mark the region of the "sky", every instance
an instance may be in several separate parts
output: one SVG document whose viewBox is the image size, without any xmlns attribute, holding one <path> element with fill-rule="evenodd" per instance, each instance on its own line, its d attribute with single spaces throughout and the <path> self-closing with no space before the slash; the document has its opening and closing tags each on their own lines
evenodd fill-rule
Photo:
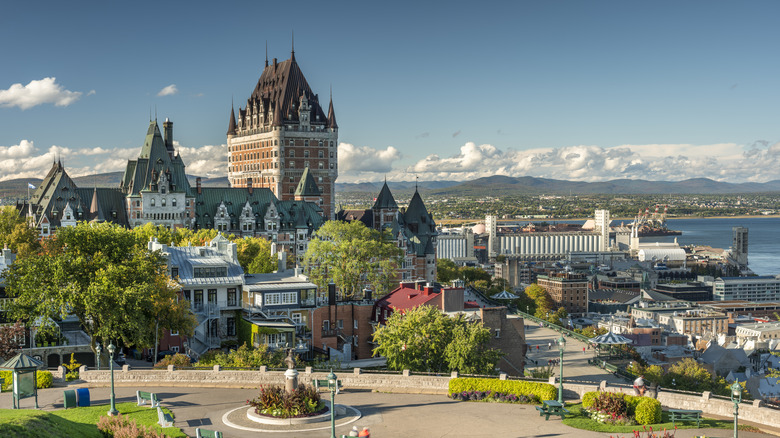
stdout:
<svg viewBox="0 0 780 438">
<path fill-rule="evenodd" d="M 226 176 L 226 133 L 231 105 L 244 106 L 264 66 L 267 45 L 269 58 L 289 59 L 293 33 L 296 59 L 314 92 L 326 103 L 331 89 L 339 128 L 339 182 L 435 180 L 463 181 L 490 175 L 527 176 L 586 181 L 601 181 L 622 178 L 676 181 L 700 176 L 728 182 L 780 180 L 780 111 L 779 2 L 663 1 L 641 2 L 611 1 L 355 2 L 283 2 L 237 1 L 27 2 L 11 0 L 0 7 L 0 180 L 43 177 L 56 156 L 72 176 L 119 171 L 138 155 L 151 117 L 174 122 L 174 138 L 190 174 L 209 177 Z"/>
</svg>

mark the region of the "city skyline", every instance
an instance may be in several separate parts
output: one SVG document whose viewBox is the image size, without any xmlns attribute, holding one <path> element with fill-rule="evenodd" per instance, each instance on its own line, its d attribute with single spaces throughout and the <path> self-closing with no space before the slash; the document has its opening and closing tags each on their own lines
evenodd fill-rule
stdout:
<svg viewBox="0 0 780 438">
<path fill-rule="evenodd" d="M 368 5 L 356 2 L 333 5 L 303 2 L 293 11 L 283 4 L 135 3 L 122 5 L 88 2 L 75 6 L 49 1 L 33 11 L 22 2 L 5 5 L 7 19 L 0 28 L 5 67 L 0 73 L 0 180 L 43 176 L 55 157 L 61 158 L 72 176 L 119 171 L 139 152 L 150 116 L 174 121 L 174 138 L 191 175 L 223 177 L 227 170 L 226 133 L 231 104 L 243 107 L 268 58 L 289 59 L 294 31 L 296 59 L 313 90 L 324 102 L 331 90 L 339 128 L 339 182 L 435 180 L 464 180 L 496 174 L 590 181 L 617 179 L 679 180 L 701 176 L 728 182 L 775 180 L 780 158 L 780 139 L 772 103 L 780 94 L 772 43 L 779 37 L 772 19 L 780 9 L 776 3 L 662 2 L 647 3 L 516 2 Z"/>
</svg>

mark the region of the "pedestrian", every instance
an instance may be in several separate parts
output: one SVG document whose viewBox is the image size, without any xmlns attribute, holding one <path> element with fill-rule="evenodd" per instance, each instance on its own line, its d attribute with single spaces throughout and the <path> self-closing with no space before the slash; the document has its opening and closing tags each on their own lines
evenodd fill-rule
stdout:
<svg viewBox="0 0 780 438">
<path fill-rule="evenodd" d="M 551 348 L 551 342 L 548 342 L 548 350 L 552 349 Z"/>
<path fill-rule="evenodd" d="M 633 388 L 635 392 L 635 395 L 642 396 L 644 396 L 645 390 L 646 392 L 646 387 L 643 379 L 643 375 L 639 375 L 635 380 L 633 383 Z"/>
<path fill-rule="evenodd" d="M 583 355 L 587 354 L 586 353 L 586 349 L 584 346 L 582 349 Z"/>
<path fill-rule="evenodd" d="M 536 347 L 537 351 L 539 350 L 539 346 L 537 343 Z"/>
<path fill-rule="evenodd" d="M 361 430 L 358 436 L 361 437 L 370 438 L 370 432 L 368 428 L 366 427 L 364 427 L 362 431 Z"/>
<path fill-rule="evenodd" d="M 350 431 L 348 436 L 353 437 L 359 437 L 359 431 L 357 428 L 357 426 L 353 426 L 351 431 Z"/>
</svg>

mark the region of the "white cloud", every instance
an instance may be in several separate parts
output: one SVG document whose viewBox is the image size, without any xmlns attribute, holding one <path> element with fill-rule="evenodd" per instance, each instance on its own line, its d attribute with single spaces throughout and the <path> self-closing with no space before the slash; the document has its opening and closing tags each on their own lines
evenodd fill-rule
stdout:
<svg viewBox="0 0 780 438">
<path fill-rule="evenodd" d="M 428 180 L 468 180 L 494 175 L 527 176 L 592 182 L 626 178 L 666 181 L 677 181 L 692 178 L 706 178 L 729 182 L 764 182 L 778 178 L 775 170 L 780 167 L 780 144 L 758 141 L 751 145 L 724 143 L 703 145 L 675 144 L 623 145 L 608 148 L 592 145 L 578 145 L 555 148 L 542 148 L 518 151 L 510 149 L 503 150 L 491 144 L 477 145 L 471 141 L 461 146 L 458 153 L 448 157 L 432 154 L 404 168 L 395 168 L 386 172 L 388 179 L 407 181 L 414 180 L 415 176 Z M 359 168 L 346 168 L 342 164 L 339 182 L 355 182 L 378 181 L 378 176 Z"/>
<path fill-rule="evenodd" d="M 174 145 L 175 149 L 181 156 L 186 166 L 186 172 L 191 175 L 210 177 L 221 177 L 227 175 L 227 144 L 215 145 L 206 145 L 199 147 L 187 147 L 180 145 L 178 141 L 174 140 Z"/>
<path fill-rule="evenodd" d="M 167 86 L 160 90 L 157 94 L 157 96 L 164 96 L 173 95 L 179 92 L 175 84 L 172 84 Z"/>
<path fill-rule="evenodd" d="M 87 93 L 87 96 L 90 96 L 96 94 L 96 90 L 93 89 L 91 90 Z"/>
<path fill-rule="evenodd" d="M 17 106 L 23 110 L 25 110 L 41 104 L 49 103 L 59 106 L 67 106 L 79 99 L 83 93 L 66 90 L 61 85 L 56 83 L 56 77 L 47 77 L 40 80 L 34 80 L 26 85 L 19 83 L 12 84 L 10 88 L 4 90 L 0 90 L 0 106 L 12 107 Z"/>
<path fill-rule="evenodd" d="M 364 172 L 386 173 L 392 170 L 393 163 L 403 157 L 400 151 L 393 146 L 389 146 L 383 150 L 374 149 L 367 146 L 357 147 L 348 143 L 340 143 L 338 147 L 338 161 L 340 171 L 347 172 L 351 171 Z"/>
</svg>

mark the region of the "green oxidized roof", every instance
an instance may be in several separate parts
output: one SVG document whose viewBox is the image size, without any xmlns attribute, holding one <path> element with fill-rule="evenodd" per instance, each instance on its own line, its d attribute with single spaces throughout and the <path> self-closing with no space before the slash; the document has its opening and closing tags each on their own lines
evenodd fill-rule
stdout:
<svg viewBox="0 0 780 438">
<path fill-rule="evenodd" d="M 380 209 L 392 209 L 397 210 L 398 206 L 392 195 L 388 186 L 386 182 L 385 182 L 382 187 L 378 196 L 372 208 L 373 210 Z"/>
<path fill-rule="evenodd" d="M 228 213 L 231 218 L 231 222 L 235 221 L 235 227 L 238 227 L 238 221 L 244 206 L 249 202 L 258 221 L 262 220 L 270 203 L 275 202 L 276 198 L 268 188 L 255 188 L 250 195 L 248 188 L 227 188 L 201 187 L 201 194 L 195 193 L 195 221 L 198 228 L 213 228 L 214 224 L 213 218 L 219 206 L 224 202 Z"/>
<path fill-rule="evenodd" d="M 186 176 L 184 163 L 179 155 L 170 156 L 156 121 L 151 121 L 141 151 L 137 160 L 129 160 L 124 173 L 120 187 L 127 195 L 137 195 L 142 191 L 149 191 L 151 184 L 156 184 L 162 172 L 169 173 L 170 192 L 179 193 L 183 192 L 188 196 L 193 196 Z"/>
<path fill-rule="evenodd" d="M 43 363 L 23 353 L 18 354 L 1 365 L 0 364 L 0 369 L 13 370 L 25 370 L 36 369 L 39 367 L 43 366 Z"/>
<path fill-rule="evenodd" d="M 435 249 L 433 245 L 433 239 L 437 235 L 436 226 L 432 216 L 428 212 L 418 192 L 416 190 L 405 212 L 397 214 L 394 222 L 393 231 L 394 235 L 402 231 L 408 244 L 416 255 L 421 256 L 435 253 Z"/>
<path fill-rule="evenodd" d="M 299 183 L 294 194 L 297 196 L 312 197 L 317 197 L 322 195 L 308 167 L 306 167 L 303 172 Z"/>
</svg>

